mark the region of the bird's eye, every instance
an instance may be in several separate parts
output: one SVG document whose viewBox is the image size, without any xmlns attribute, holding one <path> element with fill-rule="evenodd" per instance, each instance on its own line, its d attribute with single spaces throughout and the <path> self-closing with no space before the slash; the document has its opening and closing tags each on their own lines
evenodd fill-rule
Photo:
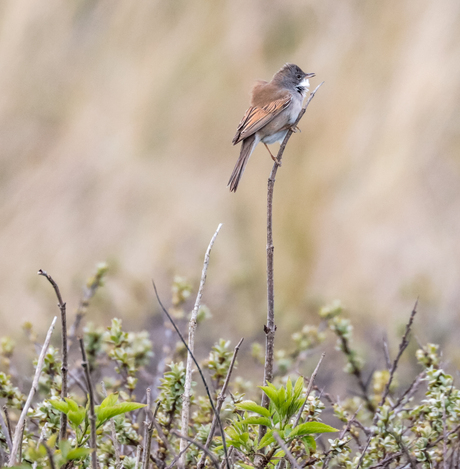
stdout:
<svg viewBox="0 0 460 469">
<path fill-rule="evenodd" d="M 299 74 L 297 74 L 297 79 L 301 79 L 303 77 Z"/>
</svg>

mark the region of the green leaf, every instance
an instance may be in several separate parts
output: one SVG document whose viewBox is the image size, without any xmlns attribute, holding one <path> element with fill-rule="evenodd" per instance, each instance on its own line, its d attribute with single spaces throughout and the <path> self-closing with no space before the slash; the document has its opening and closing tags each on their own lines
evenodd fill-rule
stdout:
<svg viewBox="0 0 460 469">
<path fill-rule="evenodd" d="M 108 420 L 118 415 L 145 407 L 145 404 L 143 404 L 132 402 L 123 402 L 125 403 L 118 404 L 114 406 L 102 408 L 101 407 L 98 409 L 97 416 L 98 423 L 96 424 L 99 426 L 106 422 Z"/>
<path fill-rule="evenodd" d="M 246 400 L 236 405 L 237 408 L 243 410 L 254 412 L 264 417 L 270 418 L 270 411 L 267 409 L 259 405 L 252 401 L 248 400 Z"/>
<path fill-rule="evenodd" d="M 306 422 L 295 427 L 289 436 L 291 438 L 296 436 L 300 436 L 315 433 L 319 433 L 338 432 L 339 430 L 320 422 Z"/>
<path fill-rule="evenodd" d="M 255 466 L 245 464 L 240 462 L 238 463 L 242 468 L 247 469 L 253 469 L 254 467 Z"/>
<path fill-rule="evenodd" d="M 286 384 L 287 398 L 287 399 L 291 400 L 290 399 L 292 395 L 292 382 L 290 378 L 291 377 L 289 377 Z"/>
<path fill-rule="evenodd" d="M 271 421 L 269 418 L 263 417 L 250 417 L 241 421 L 243 422 L 241 423 L 256 425 L 263 425 L 269 427 L 271 427 Z"/>
<path fill-rule="evenodd" d="M 258 446 L 258 448 L 259 450 L 275 442 L 275 440 L 273 436 L 273 430 L 268 430 L 267 432 L 261 440 Z"/>
<path fill-rule="evenodd" d="M 61 412 L 65 414 L 67 414 L 69 410 L 69 406 L 68 403 L 65 402 L 60 400 L 49 400 L 48 402 L 56 409 Z"/>
<path fill-rule="evenodd" d="M 82 407 L 81 407 L 77 409 L 77 411 L 70 411 L 67 413 L 69 421 L 74 425 L 72 426 L 77 427 L 82 423 L 85 418 L 86 414 L 86 410 Z"/>
<path fill-rule="evenodd" d="M 294 394 L 293 396 L 295 400 L 298 399 L 301 394 L 303 390 L 303 381 L 304 381 L 302 377 L 299 377 L 296 382 L 294 388 Z M 303 403 L 303 400 L 302 401 Z"/>
<path fill-rule="evenodd" d="M 110 407 L 115 406 L 118 400 L 118 393 L 112 393 L 105 398 L 100 405 L 101 408 Z"/>
<path fill-rule="evenodd" d="M 307 450 L 315 452 L 316 450 L 316 442 L 313 436 L 309 435 L 302 438 L 302 440 Z"/>
<path fill-rule="evenodd" d="M 267 386 L 260 386 L 259 388 L 263 390 L 263 391 L 269 398 L 277 409 L 279 405 L 278 390 L 270 383 L 269 382 Z"/>
<path fill-rule="evenodd" d="M 69 410 L 74 411 L 74 412 L 78 411 L 78 407 L 79 407 L 77 403 L 73 400 L 69 398 L 65 398 L 66 403 L 67 402 Z"/>
<path fill-rule="evenodd" d="M 90 448 L 75 448 L 68 452 L 66 460 L 67 459 L 68 461 L 72 460 L 79 459 L 88 455 L 94 450 Z"/>
</svg>

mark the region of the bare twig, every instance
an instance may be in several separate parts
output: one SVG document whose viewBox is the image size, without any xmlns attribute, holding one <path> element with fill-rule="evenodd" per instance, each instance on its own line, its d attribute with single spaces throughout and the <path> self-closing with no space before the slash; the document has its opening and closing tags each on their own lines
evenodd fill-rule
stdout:
<svg viewBox="0 0 460 469">
<path fill-rule="evenodd" d="M 77 372 L 72 372 L 72 370 L 69 371 L 69 376 L 73 379 L 74 383 L 70 382 L 70 388 L 75 384 L 80 388 L 85 395 L 89 394 L 88 393 L 88 391 L 86 385 L 82 379 L 78 376 Z"/>
<path fill-rule="evenodd" d="M 411 313 L 411 315 L 401 342 L 399 348 L 398 354 L 394 361 L 390 371 L 390 376 L 384 391 L 380 402 L 378 406 L 379 408 L 384 404 L 389 392 L 390 387 L 401 356 L 404 351 L 407 347 L 409 342 L 408 338 L 416 312 L 418 301 L 417 300 Z M 372 432 L 368 437 L 366 444 L 362 452 L 356 468 L 359 469 L 362 463 L 367 450 L 370 444 L 370 442 L 373 436 Z M 379 413 L 375 412 L 373 419 L 373 426 L 377 422 Z M 401 446 L 403 450 L 405 449 Z"/>
<path fill-rule="evenodd" d="M 90 445 L 93 450 L 91 454 L 92 466 L 93 469 L 97 469 L 96 438 L 96 419 L 94 405 L 94 399 L 93 388 L 89 369 L 89 365 L 87 359 L 83 338 L 80 338 L 79 340 L 82 357 L 82 366 L 85 372 L 86 381 L 89 397 L 89 410 L 90 432 Z"/>
<path fill-rule="evenodd" d="M 12 428 L 11 421 L 9 417 L 9 413 L 7 405 L 4 405 L 3 408 L 5 415 L 8 432 L 10 438 L 12 441 Z"/>
<path fill-rule="evenodd" d="M 444 401 L 443 406 L 443 415 L 442 419 L 443 425 L 443 463 L 444 469 L 447 469 L 447 434 L 446 413 L 446 404 Z"/>
<path fill-rule="evenodd" d="M 385 363 L 388 370 L 392 369 L 391 368 L 391 362 L 387 339 L 386 335 L 384 335 L 382 340 L 383 344 L 383 348 L 385 360 Z"/>
<path fill-rule="evenodd" d="M 233 454 L 235 450 L 234 446 L 231 445 L 229 448 L 228 453 L 228 458 L 232 458 Z M 221 466 L 220 464 L 220 469 L 225 469 L 226 465 L 226 460 L 222 461 Z"/>
<path fill-rule="evenodd" d="M 182 434 L 176 430 L 172 430 L 172 433 L 178 437 L 189 442 L 190 442 L 195 445 L 201 450 L 206 452 L 206 453 L 210 458 L 216 469 L 220 469 L 218 461 L 216 457 L 210 450 L 205 448 L 204 445 L 197 441 L 187 436 Z M 227 460 L 227 466 L 229 465 L 228 462 L 228 457 Z"/>
<path fill-rule="evenodd" d="M 408 337 L 412 327 L 413 321 L 417 311 L 416 311 L 418 300 L 417 300 L 412 311 L 408 324 L 406 325 L 406 329 L 404 335 L 400 344 L 398 353 L 394 361 L 390 371 L 390 375 L 389 379 L 387 383 L 380 402 L 378 406 L 379 408 L 384 404 L 389 392 L 392 381 L 400 359 L 403 353 L 407 347 L 409 343 Z M 374 416 L 374 424 L 376 418 Z"/>
<path fill-rule="evenodd" d="M 62 357 L 61 376 L 62 376 L 61 399 L 63 400 L 67 397 L 68 391 L 68 356 L 67 333 L 66 304 L 63 300 L 58 286 L 51 276 L 44 270 L 40 269 L 37 274 L 43 276 L 50 282 L 54 289 L 58 300 L 58 306 L 60 310 L 61 320 L 62 349 L 61 353 Z M 59 439 L 62 440 L 66 439 L 67 427 L 67 415 L 61 411 L 60 418 L 60 426 Z"/>
<path fill-rule="evenodd" d="M 146 399 L 147 403 L 145 409 L 144 433 L 143 452 L 143 456 L 142 469 L 148 469 L 151 443 L 151 439 L 153 430 L 153 423 L 150 417 L 151 413 L 151 392 L 150 388 L 147 388 L 146 393 Z"/>
<path fill-rule="evenodd" d="M 57 317 L 54 317 L 47 334 L 39 356 L 33 381 L 28 397 L 22 411 L 15 430 L 10 458 L 8 465 L 10 467 L 16 465 L 18 452 L 19 448 L 22 443 L 22 429 L 27 414 L 38 386 L 39 379 L 44 365 L 45 358 L 50 342 L 52 333 L 54 329 Z"/>
<path fill-rule="evenodd" d="M 267 199 L 267 244 L 266 248 L 267 254 L 267 323 L 264 327 L 264 331 L 266 336 L 266 346 L 263 384 L 265 385 L 273 380 L 274 352 L 274 345 L 276 328 L 274 310 L 274 250 L 272 224 L 273 204 L 273 196 L 275 179 L 278 168 L 281 164 L 283 154 L 287 144 L 292 134 L 292 130 L 298 123 L 303 116 L 309 104 L 319 88 L 325 82 L 322 82 L 309 96 L 292 127 L 287 132 L 278 152 L 277 157 L 272 169 L 268 180 Z M 265 393 L 262 393 L 262 406 L 268 409 L 269 400 Z M 259 442 L 266 432 L 266 426 L 260 426 L 259 435 Z"/>
<path fill-rule="evenodd" d="M 396 403 L 392 406 L 392 410 L 398 409 L 398 408 L 406 403 L 413 395 L 417 390 L 420 384 L 424 379 L 426 375 L 425 371 L 422 371 L 416 378 L 401 396 Z"/>
<path fill-rule="evenodd" d="M 112 442 L 114 447 L 116 462 L 116 468 L 118 469 L 119 468 L 121 463 L 120 456 L 121 452 L 120 451 L 120 445 L 117 438 L 115 424 L 113 420 L 114 419 L 110 419 L 110 425 Z M 104 397 L 105 399 L 108 395 L 104 382 L 105 381 L 101 381 L 102 392 L 103 392 Z"/>
<path fill-rule="evenodd" d="M 182 342 L 191 356 L 199 373 L 206 391 L 213 412 L 216 416 L 219 427 L 221 433 L 222 441 L 225 457 L 227 461 L 227 469 L 230 469 L 228 458 L 226 442 L 225 435 L 220 417 L 216 409 L 207 384 L 202 371 L 195 357 L 189 348 L 186 342 L 174 321 L 169 313 L 162 303 L 157 291 L 155 283 L 152 281 L 153 286 L 156 296 L 157 300 L 161 308 L 166 315 L 169 319 L 175 330 L 179 336 Z"/>
<path fill-rule="evenodd" d="M 190 350 L 187 357 L 186 373 L 184 387 L 184 391 L 182 397 L 181 428 L 181 432 L 184 434 L 188 434 L 190 405 L 192 376 L 193 368 L 193 360 L 191 354 L 194 350 L 195 333 L 197 325 L 197 317 L 200 306 L 210 258 L 210 253 L 216 238 L 221 228 L 222 224 L 219 224 L 216 231 L 211 239 L 204 257 L 204 261 L 200 283 L 194 307 L 192 311 L 189 323 L 188 344 Z M 185 449 L 186 441 L 182 439 L 180 442 L 180 449 L 181 453 Z M 181 456 L 181 462 L 184 463 L 184 456 Z"/>
<path fill-rule="evenodd" d="M 235 347 L 232 359 L 229 367 L 228 372 L 220 393 L 217 399 L 216 411 L 218 415 L 219 414 L 226 397 L 226 391 L 228 386 L 239 349 L 244 339 L 242 338 Z M 208 449 L 213 438 L 217 425 L 216 413 L 213 418 L 211 426 L 205 445 Z M 203 453 L 197 465 L 197 469 L 203 469 L 206 457 L 206 453 Z"/>
<path fill-rule="evenodd" d="M 290 452 L 287 446 L 279 435 L 276 431 L 273 431 L 272 435 L 278 443 L 283 451 L 284 451 L 287 459 L 288 459 L 290 463 L 292 468 L 296 469 L 300 469 L 299 465 L 293 456 Z"/>
<path fill-rule="evenodd" d="M 97 290 L 102 284 L 103 278 L 107 271 L 107 266 L 104 262 L 100 264 L 98 264 L 96 272 L 92 278 L 88 282 L 83 293 L 83 297 L 80 301 L 79 305 L 76 312 L 75 322 L 73 324 L 70 329 L 69 338 L 72 342 L 74 340 L 77 334 L 80 323 L 87 311 L 91 300 L 95 294 Z"/>
<path fill-rule="evenodd" d="M 21 436 L 20 438 L 22 443 L 22 441 L 24 436 L 24 432 L 27 420 L 28 419 L 24 419 L 24 420 L 21 431 Z M 21 462 L 22 460 L 22 444 L 19 445 L 19 450 L 18 461 Z"/>
<path fill-rule="evenodd" d="M 172 469 L 175 465 L 179 458 L 184 454 L 185 454 L 192 444 L 193 443 L 189 442 L 184 450 L 177 455 L 173 460 L 165 469 Z"/>
<path fill-rule="evenodd" d="M 141 449 L 141 445 L 139 444 L 136 449 L 136 454 L 135 469 L 138 469 L 139 467 L 140 459 Z"/>
<path fill-rule="evenodd" d="M 349 358 L 353 356 L 353 352 L 350 346 L 348 338 L 341 333 L 338 337 L 340 341 L 340 345 L 341 349 L 346 356 L 349 364 L 351 367 L 351 374 L 355 377 L 359 387 L 360 387 L 362 393 L 361 397 L 365 402 L 367 408 L 371 413 L 375 413 L 375 407 L 370 398 L 368 394 L 368 383 L 366 383 L 364 379 L 360 368 L 357 364 L 355 360 Z"/>
<path fill-rule="evenodd" d="M 315 379 L 321 364 L 325 356 L 325 353 L 323 352 L 317 365 L 309 381 L 306 393 L 305 399 L 296 417 L 295 423 L 293 428 L 294 428 L 298 425 L 302 415 L 302 413 L 304 409 L 308 399 L 310 393 L 313 387 Z"/>
<path fill-rule="evenodd" d="M 2 430 L 3 435 L 4 434 L 10 454 L 12 450 L 12 446 L 11 433 L 4 419 L 2 414 L 0 412 L 0 422 Z M 6 406 L 4 406 L 5 410 Z"/>
</svg>

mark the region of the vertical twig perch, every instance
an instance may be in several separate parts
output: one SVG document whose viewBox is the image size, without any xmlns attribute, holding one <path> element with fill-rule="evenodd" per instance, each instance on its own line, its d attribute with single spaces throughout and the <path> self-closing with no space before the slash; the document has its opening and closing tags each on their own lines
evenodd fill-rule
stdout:
<svg viewBox="0 0 460 469">
<path fill-rule="evenodd" d="M 83 338 L 80 338 L 79 340 L 82 357 L 82 366 L 84 369 L 89 397 L 89 404 L 90 437 L 90 445 L 93 450 L 91 454 L 92 465 L 92 469 L 97 469 L 97 457 L 96 448 L 97 450 L 96 441 L 96 420 L 94 404 L 94 397 L 92 384 L 90 375 L 89 366 L 87 359 L 86 352 L 84 346 Z"/>
<path fill-rule="evenodd" d="M 273 198 L 273 194 L 276 174 L 281 162 L 285 148 L 293 132 L 289 129 L 281 145 L 277 155 L 278 162 L 274 164 L 268 181 L 267 200 L 267 244 L 266 248 L 267 252 L 267 301 L 268 305 L 267 314 L 267 323 L 264 327 L 266 338 L 266 346 L 264 375 L 264 384 L 273 380 L 274 348 L 274 344 L 276 328 L 274 313 L 274 250 L 272 226 Z M 312 92 L 311 92 L 296 121 L 292 127 L 294 128 L 303 116 L 308 106 L 318 89 L 325 82 L 323 82 Z M 268 408 L 269 400 L 267 396 L 263 392 L 262 401 L 262 406 Z M 259 442 L 266 431 L 266 427 L 260 426 Z"/>
<path fill-rule="evenodd" d="M 220 230 L 222 224 L 219 225 L 210 242 L 205 255 L 200 284 L 194 306 L 189 323 L 189 327 L 188 346 L 190 351 L 187 356 L 186 374 L 184 388 L 184 392 L 182 398 L 181 429 L 181 433 L 184 435 L 188 435 L 189 419 L 189 413 L 191 393 L 191 388 L 193 365 L 193 361 L 192 354 L 194 350 L 194 341 L 197 324 L 197 316 L 201 301 L 203 290 L 205 284 L 211 249 Z M 188 441 L 181 439 L 180 444 L 180 452 L 184 451 Z M 180 464 L 184 464 L 184 455 L 182 455 L 180 459 Z"/>
<path fill-rule="evenodd" d="M 147 404 L 145 410 L 144 432 L 143 451 L 143 456 L 142 469 L 148 469 L 150 460 L 150 454 L 151 442 L 153 427 L 153 423 L 150 418 L 151 412 L 151 389 L 147 387 L 146 394 L 146 398 Z"/>
<path fill-rule="evenodd" d="M 63 300 L 58 286 L 51 276 L 47 272 L 40 269 L 37 274 L 46 277 L 53 287 L 55 291 L 58 301 L 58 306 L 60 310 L 61 316 L 62 340 L 62 349 L 61 353 L 62 357 L 61 376 L 62 376 L 61 399 L 63 400 L 67 397 L 68 391 L 68 356 L 67 333 L 66 304 Z M 60 420 L 60 428 L 59 439 L 61 440 L 66 439 L 67 425 L 67 415 L 61 411 Z"/>
<path fill-rule="evenodd" d="M 45 339 L 37 364 L 32 386 L 16 427 L 13 440 L 12 448 L 8 465 L 9 468 L 17 464 L 17 457 L 19 448 L 22 443 L 22 433 L 24 422 L 36 391 L 38 387 L 39 380 L 44 364 L 45 357 L 50 343 L 51 337 L 57 318 L 58 317 L 54 317 Z"/>
<path fill-rule="evenodd" d="M 11 454 L 12 446 L 11 436 L 9 430 L 9 429 L 1 413 L 0 414 L 0 422 L 3 434 L 4 434 L 5 440 L 7 444 L 8 448 Z"/>
</svg>

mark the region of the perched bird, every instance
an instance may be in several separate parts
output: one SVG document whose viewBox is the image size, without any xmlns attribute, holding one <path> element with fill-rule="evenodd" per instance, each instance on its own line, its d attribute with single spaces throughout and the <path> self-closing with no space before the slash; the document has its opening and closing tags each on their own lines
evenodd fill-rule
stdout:
<svg viewBox="0 0 460 469">
<path fill-rule="evenodd" d="M 296 65 L 287 63 L 273 77 L 270 82 L 262 81 L 257 81 L 251 92 L 251 106 L 246 112 L 238 127 L 232 142 L 234 145 L 242 141 L 240 154 L 228 183 L 231 192 L 235 192 L 250 156 L 258 143 L 262 141 L 276 163 L 277 160 L 270 151 L 267 145 L 282 141 L 289 130 L 296 120 L 302 107 L 303 101 L 309 89 L 309 78 L 314 77 L 315 73 L 305 73 Z"/>
</svg>

